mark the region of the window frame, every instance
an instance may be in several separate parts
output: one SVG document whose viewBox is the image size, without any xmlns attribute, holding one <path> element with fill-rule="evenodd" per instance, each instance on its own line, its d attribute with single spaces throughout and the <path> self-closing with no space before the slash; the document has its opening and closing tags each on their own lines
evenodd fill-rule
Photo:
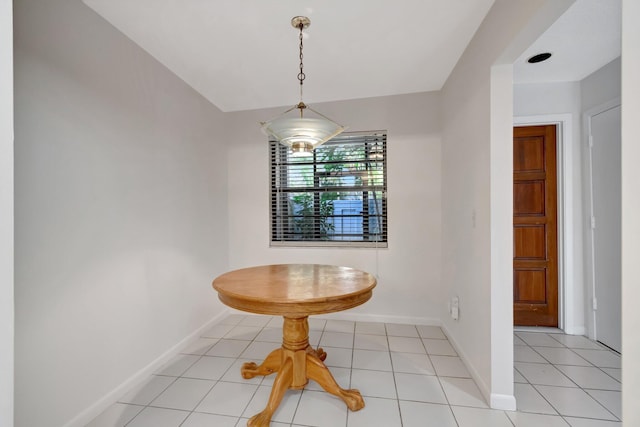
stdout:
<svg viewBox="0 0 640 427">
<path fill-rule="evenodd" d="M 286 168 L 282 169 L 282 158 L 286 159 L 287 166 L 291 166 L 287 153 L 289 148 L 271 139 L 268 144 L 269 156 L 269 243 L 270 247 L 327 247 L 360 248 L 388 248 L 388 206 L 387 193 L 388 189 L 387 168 L 387 130 L 380 131 L 346 132 L 325 143 L 324 146 L 347 144 L 362 144 L 366 147 L 369 143 L 381 142 L 382 150 L 382 159 L 372 160 L 381 166 L 382 185 L 357 185 L 341 187 L 321 188 L 316 167 L 329 164 L 317 161 L 315 151 L 312 160 L 313 167 L 314 191 L 295 192 L 295 187 L 283 187 L 277 184 L 276 175 L 280 174 L 282 179 L 288 180 L 289 176 Z M 318 236 L 311 239 L 293 239 L 285 237 L 286 232 L 281 228 L 291 226 L 284 224 L 282 210 L 283 205 L 282 198 L 283 193 L 301 193 L 312 194 L 314 199 L 313 208 L 315 212 L 319 208 L 320 204 L 318 200 L 323 190 L 330 192 L 350 192 L 361 193 L 361 198 L 363 205 L 363 211 L 353 217 L 363 217 L 363 225 L 362 240 L 325 240 Z M 379 202 L 382 212 L 372 215 L 368 213 L 369 205 L 367 196 L 371 193 L 377 193 L 382 196 Z M 381 223 L 380 233 L 365 233 L 364 229 L 372 218 Z M 363 158 L 350 161 L 345 160 L 341 163 L 369 163 Z M 342 215 L 331 215 L 330 218 L 345 217 Z M 364 239 L 376 236 L 380 238 L 369 240 Z M 316 229 L 315 222 L 312 230 Z"/>
</svg>

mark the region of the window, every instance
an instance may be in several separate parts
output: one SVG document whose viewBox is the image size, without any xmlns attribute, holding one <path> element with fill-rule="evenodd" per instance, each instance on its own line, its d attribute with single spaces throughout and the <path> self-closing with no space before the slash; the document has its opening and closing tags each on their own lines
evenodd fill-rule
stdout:
<svg viewBox="0 0 640 427">
<path fill-rule="evenodd" d="M 299 157 L 292 155 L 287 147 L 270 140 L 271 208 L 271 246 L 294 246 L 298 245 L 327 246 L 387 247 L 386 154 L 386 132 L 343 133 L 314 150 L 313 156 Z"/>
</svg>

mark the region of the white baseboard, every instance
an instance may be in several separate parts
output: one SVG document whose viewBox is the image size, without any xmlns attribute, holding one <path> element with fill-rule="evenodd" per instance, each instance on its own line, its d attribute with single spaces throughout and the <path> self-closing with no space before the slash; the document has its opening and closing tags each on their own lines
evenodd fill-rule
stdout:
<svg viewBox="0 0 640 427">
<path fill-rule="evenodd" d="M 130 389 L 146 380 L 151 374 L 189 345 L 197 340 L 204 331 L 231 313 L 247 315 L 252 314 L 232 309 L 225 309 L 143 368 L 103 397 L 90 406 L 64 425 L 64 427 L 83 427 L 114 403 Z M 339 312 L 318 316 L 328 319 L 368 322 L 407 324 L 437 326 L 441 327 L 479 388 L 483 396 L 491 408 L 505 410 L 516 410 L 516 403 L 514 396 L 490 393 L 489 388 L 478 374 L 475 368 L 467 362 L 469 360 L 443 324 L 441 320 L 436 318 L 358 313 Z"/>
<path fill-rule="evenodd" d="M 586 327 L 582 326 L 567 326 L 564 330 L 554 327 L 523 326 L 514 326 L 514 332 L 532 332 L 547 333 L 556 334 L 579 335 L 587 335 Z"/>
<path fill-rule="evenodd" d="M 387 315 L 383 315 L 360 313 L 339 312 L 318 316 L 320 317 L 329 319 L 353 321 L 364 322 L 388 323 L 405 324 L 425 325 L 432 326 L 442 326 L 441 319 L 422 317 Z"/>
<path fill-rule="evenodd" d="M 570 328 L 567 328 L 563 331 L 568 335 L 580 335 L 585 336 L 587 335 L 587 331 L 585 326 L 574 326 Z"/>
<path fill-rule="evenodd" d="M 514 395 L 508 395 L 493 393 L 491 393 L 490 388 L 481 378 L 474 366 L 470 365 L 468 362 L 469 359 L 461 348 L 444 325 L 440 326 L 443 330 L 449 341 L 456 351 L 478 387 L 485 400 L 490 408 L 494 409 L 514 411 L 516 410 L 516 400 Z"/>
<path fill-rule="evenodd" d="M 514 326 L 514 332 L 529 332 L 542 333 L 557 334 L 561 334 L 565 333 L 563 330 L 556 327 L 534 326 Z"/>
<path fill-rule="evenodd" d="M 361 313 L 351 313 L 346 311 L 344 312 L 340 312 L 318 315 L 314 315 L 313 318 L 367 322 L 386 323 L 409 324 L 436 326 L 442 326 L 441 319 L 422 317 L 388 315 L 384 315 Z M 234 309 L 230 309 L 229 312 L 234 314 L 247 315 L 254 315 L 254 314 Z"/>
<path fill-rule="evenodd" d="M 154 360 L 145 367 L 137 372 L 111 391 L 90 406 L 64 425 L 64 427 L 83 427 L 113 404 L 127 392 L 135 386 L 146 380 L 155 371 L 189 345 L 197 340 L 202 334 L 202 333 L 228 315 L 228 310 L 224 310 L 204 324 Z"/>
<path fill-rule="evenodd" d="M 474 366 L 470 365 L 468 362 L 469 359 L 459 345 L 452 336 L 444 324 L 440 325 L 443 330 L 449 341 L 467 369 L 475 382 L 484 398 L 486 403 L 491 407 L 492 396 L 491 395 L 490 389 L 486 383 L 482 379 L 478 373 Z M 514 399 L 514 405 L 515 403 L 515 397 Z"/>
<path fill-rule="evenodd" d="M 490 397 L 490 407 L 493 409 L 505 410 L 510 411 L 516 411 L 516 401 L 515 396 L 511 395 L 507 395 L 492 393 Z"/>
</svg>

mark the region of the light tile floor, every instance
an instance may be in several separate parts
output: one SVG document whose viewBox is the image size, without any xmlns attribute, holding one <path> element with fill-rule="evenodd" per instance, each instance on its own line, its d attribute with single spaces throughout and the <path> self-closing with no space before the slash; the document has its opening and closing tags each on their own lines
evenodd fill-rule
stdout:
<svg viewBox="0 0 640 427">
<path fill-rule="evenodd" d="M 537 332 L 516 332 L 514 336 L 515 384 L 518 412 L 508 412 L 489 409 L 478 388 L 441 329 L 437 327 L 342 321 L 310 318 L 310 344 L 323 347 L 328 354 L 326 362 L 338 383 L 345 388 L 359 388 L 367 405 L 359 412 L 349 412 L 342 401 L 323 391 L 312 381 L 304 391 L 288 391 L 272 420 L 271 426 L 308 427 L 355 427 L 377 425 L 387 427 L 561 427 L 601 427 L 620 426 L 620 355 L 583 337 Z M 231 315 L 211 328 L 197 341 L 160 369 L 145 382 L 129 392 L 90 423 L 88 427 L 245 427 L 248 418 L 262 410 L 267 402 L 274 375 L 245 380 L 240 376 L 240 366 L 247 361 L 259 361 L 281 342 L 281 318 L 267 316 Z"/>
</svg>

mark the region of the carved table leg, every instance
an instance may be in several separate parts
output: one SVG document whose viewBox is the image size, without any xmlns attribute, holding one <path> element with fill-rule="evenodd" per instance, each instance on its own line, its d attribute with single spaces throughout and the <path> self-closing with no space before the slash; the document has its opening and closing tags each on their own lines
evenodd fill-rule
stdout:
<svg viewBox="0 0 640 427">
<path fill-rule="evenodd" d="M 350 410 L 355 411 L 362 409 L 365 406 L 364 401 L 359 391 L 355 389 L 346 390 L 339 387 L 329 370 L 319 358 L 312 354 L 307 354 L 307 374 L 308 378 L 313 380 L 320 384 L 324 390 L 342 399 Z"/>
<path fill-rule="evenodd" d="M 280 348 L 271 352 L 265 359 L 262 364 L 258 365 L 253 362 L 247 362 L 242 365 L 241 374 L 244 379 L 250 379 L 258 375 L 266 376 L 279 371 L 282 363 L 282 349 Z"/>
<path fill-rule="evenodd" d="M 327 354 L 322 348 L 318 347 L 317 349 L 313 349 L 310 345 L 307 349 L 307 352 L 315 356 L 322 361 L 326 360 Z"/>
<path fill-rule="evenodd" d="M 261 412 L 250 419 L 247 423 L 247 427 L 269 427 L 271 418 L 273 414 L 277 409 L 286 391 L 290 386 L 293 376 L 293 364 L 292 359 L 286 359 L 282 365 L 280 370 L 277 375 L 273 385 L 272 389 L 266 408 Z"/>
<path fill-rule="evenodd" d="M 281 402 L 287 389 L 302 390 L 311 378 L 322 386 L 324 390 L 342 399 L 351 411 L 356 411 L 364 407 L 364 402 L 358 390 L 345 390 L 339 387 L 328 369 L 323 362 L 327 355 L 322 348 L 314 349 L 308 343 L 308 320 L 306 316 L 291 318 L 285 316 L 283 327 L 283 342 L 282 347 L 271 352 L 261 365 L 251 362 L 243 364 L 241 371 L 243 378 L 249 379 L 259 375 L 267 375 L 278 372 L 266 407 L 263 411 L 251 418 L 246 425 L 250 427 L 268 427 L 271 418 Z"/>
</svg>

